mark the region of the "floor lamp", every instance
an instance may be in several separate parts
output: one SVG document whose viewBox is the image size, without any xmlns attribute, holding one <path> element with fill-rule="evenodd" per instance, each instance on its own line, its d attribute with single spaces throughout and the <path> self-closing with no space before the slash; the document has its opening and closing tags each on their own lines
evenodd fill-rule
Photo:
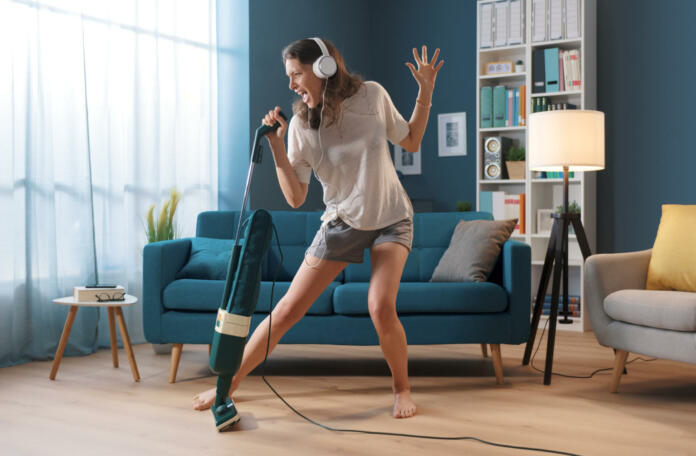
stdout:
<svg viewBox="0 0 696 456">
<path fill-rule="evenodd" d="M 572 223 L 584 261 L 591 253 L 588 242 L 580 218 L 580 214 L 568 212 L 568 171 L 594 171 L 604 169 L 604 113 L 590 110 L 560 110 L 533 113 L 529 117 L 528 132 L 529 168 L 534 171 L 563 171 L 563 213 L 553 213 L 553 224 L 534 307 L 530 331 L 523 359 L 523 366 L 529 363 L 550 277 L 553 271 L 551 310 L 550 309 L 544 384 L 549 385 L 551 381 L 555 335 L 558 316 L 558 307 L 561 283 L 563 287 L 562 301 L 563 305 L 562 318 L 557 323 L 564 324 L 573 323 L 568 317 L 568 228 Z"/>
</svg>

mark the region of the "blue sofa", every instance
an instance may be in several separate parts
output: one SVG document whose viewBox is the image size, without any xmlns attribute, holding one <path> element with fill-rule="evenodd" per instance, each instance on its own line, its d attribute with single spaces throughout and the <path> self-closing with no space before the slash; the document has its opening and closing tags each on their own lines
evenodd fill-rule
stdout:
<svg viewBox="0 0 696 456">
<path fill-rule="evenodd" d="M 459 220 L 491 219 L 490 213 L 481 212 L 453 212 L 449 213 L 415 213 L 414 218 L 414 242 L 403 273 L 397 297 L 397 312 L 406 332 L 408 344 L 480 344 L 486 357 L 486 344 L 490 344 L 497 381 L 503 381 L 499 344 L 522 344 L 528 339 L 530 318 L 531 252 L 529 245 L 512 240 L 506 242 L 488 282 L 466 283 L 434 283 L 429 281 L 433 271 L 450 242 L 453 231 Z M 174 343 L 169 381 L 174 383 L 183 344 L 209 344 L 212 339 L 214 322 L 224 288 L 224 280 L 177 279 L 177 274 L 189 260 L 193 237 L 149 244 L 144 248 L 143 281 L 144 332 L 147 340 L 154 344 Z M 367 294 L 371 269 L 368 249 L 363 263 L 349 265 L 311 307 L 305 316 L 285 334 L 280 343 L 299 344 L 378 345 L 378 338 L 368 313 Z M 278 273 L 273 299 L 276 304 L 286 291 L 321 223 L 320 212 L 270 211 L 279 236 L 284 259 Z M 232 211 L 203 212 L 198 216 L 196 234 L 197 238 L 234 239 L 239 213 Z M 275 237 L 262 269 L 262 280 L 256 314 L 252 315 L 251 332 L 268 313 L 272 279 L 280 263 Z"/>
</svg>

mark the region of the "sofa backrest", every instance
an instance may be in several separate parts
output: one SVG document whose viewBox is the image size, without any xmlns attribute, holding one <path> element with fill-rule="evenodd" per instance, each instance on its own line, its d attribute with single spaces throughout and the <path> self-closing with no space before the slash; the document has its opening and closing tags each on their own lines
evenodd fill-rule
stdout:
<svg viewBox="0 0 696 456">
<path fill-rule="evenodd" d="M 440 213 L 414 213 L 414 238 L 411 253 L 407 260 L 402 277 L 402 281 L 411 282 L 426 282 L 430 280 L 432 273 L 449 244 L 455 227 L 460 220 L 492 220 L 491 214 L 486 212 L 444 212 Z M 290 281 L 302 262 L 307 248 L 311 243 L 321 224 L 319 212 L 281 211 L 270 211 L 274 223 L 277 228 L 283 255 L 283 262 L 277 278 L 278 281 Z M 226 239 L 233 239 L 236 233 L 239 211 L 210 211 L 199 214 L 197 222 L 196 236 Z M 365 254 L 365 262 L 358 264 L 350 264 L 336 280 L 350 282 L 368 282 L 371 274 L 371 265 L 368 250 Z M 262 280 L 272 280 L 280 260 L 274 236 L 269 254 L 263 266 Z"/>
<path fill-rule="evenodd" d="M 425 282 L 429 281 L 435 268 L 449 245 L 455 227 L 460 220 L 492 220 L 491 214 L 486 212 L 437 212 L 433 213 L 414 213 L 414 236 L 411 252 L 408 257 L 401 280 L 405 282 Z M 371 274 L 371 264 L 368 250 L 365 255 L 365 261 L 360 264 L 350 264 L 345 270 L 345 282 L 368 282 Z"/>
<path fill-rule="evenodd" d="M 277 273 L 276 281 L 291 281 L 304 258 L 305 252 L 312 241 L 321 224 L 321 212 L 281 211 L 269 211 L 277 230 L 282 252 L 283 260 Z M 235 235 L 239 218 L 239 211 L 210 211 L 199 214 L 197 222 L 196 236 L 233 239 Z M 276 238 L 274 234 L 271 241 L 271 247 L 262 268 L 262 280 L 267 281 L 273 279 L 280 262 Z M 342 272 L 337 278 L 338 282 L 344 280 L 344 276 Z"/>
</svg>

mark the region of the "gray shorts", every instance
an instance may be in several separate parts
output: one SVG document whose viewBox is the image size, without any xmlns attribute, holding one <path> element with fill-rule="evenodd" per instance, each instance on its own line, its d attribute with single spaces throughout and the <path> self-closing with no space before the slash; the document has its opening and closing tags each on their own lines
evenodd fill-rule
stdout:
<svg viewBox="0 0 696 456">
<path fill-rule="evenodd" d="M 411 219 L 407 218 L 386 227 L 375 230 L 359 230 L 351 227 L 338 217 L 321 226 L 306 253 L 317 258 L 338 261 L 354 263 L 363 263 L 364 249 L 386 242 L 396 242 L 406 247 L 410 253 L 413 236 L 413 224 Z"/>
</svg>

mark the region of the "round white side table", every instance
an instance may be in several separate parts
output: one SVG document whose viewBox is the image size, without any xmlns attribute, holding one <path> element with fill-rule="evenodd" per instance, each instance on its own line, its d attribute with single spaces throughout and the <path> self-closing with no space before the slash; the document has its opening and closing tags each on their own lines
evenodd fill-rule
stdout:
<svg viewBox="0 0 696 456">
<path fill-rule="evenodd" d="M 126 294 L 123 301 L 85 302 L 76 302 L 73 296 L 65 297 L 52 300 L 57 304 L 71 306 L 69 311 L 55 356 L 49 378 L 53 380 L 55 379 L 70 333 L 77 311 L 79 307 L 106 307 L 109 319 L 110 339 L 113 363 L 114 367 L 119 367 L 118 360 L 114 315 L 118 323 L 125 351 L 128 357 L 134 381 L 138 382 L 140 378 L 136 362 L 122 311 L 122 307 L 131 305 L 137 302 L 137 298 L 131 295 Z"/>
</svg>

